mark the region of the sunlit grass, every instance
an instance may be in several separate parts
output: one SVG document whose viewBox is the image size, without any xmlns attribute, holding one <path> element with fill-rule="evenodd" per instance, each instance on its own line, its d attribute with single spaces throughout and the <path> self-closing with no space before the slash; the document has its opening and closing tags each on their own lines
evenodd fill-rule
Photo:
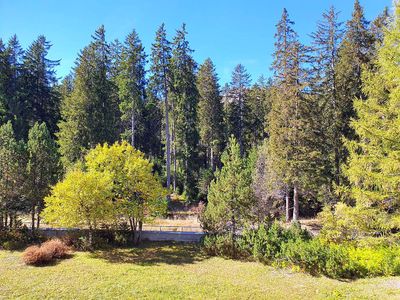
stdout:
<svg viewBox="0 0 400 300">
<path fill-rule="evenodd" d="M 209 258 L 202 255 L 197 246 L 176 244 L 172 245 L 160 244 L 149 244 L 140 248 L 126 249 L 116 249 L 91 253 L 76 252 L 73 257 L 51 266 L 33 267 L 24 265 L 21 259 L 21 252 L 0 251 L 0 298 L 14 298 L 33 299 L 46 298 L 69 299 L 139 298 L 154 299 L 287 299 L 341 298 L 364 298 L 389 299 L 400 297 L 400 277 L 367 279 L 350 282 L 343 282 L 322 277 L 313 277 L 307 274 L 275 269 L 258 263 L 236 261 L 219 258 Z"/>
</svg>

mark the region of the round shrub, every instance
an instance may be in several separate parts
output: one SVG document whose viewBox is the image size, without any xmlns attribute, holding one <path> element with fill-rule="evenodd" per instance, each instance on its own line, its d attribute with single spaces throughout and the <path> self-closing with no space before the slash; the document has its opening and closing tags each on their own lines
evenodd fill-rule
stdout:
<svg viewBox="0 0 400 300">
<path fill-rule="evenodd" d="M 48 249 L 37 246 L 29 246 L 24 252 L 22 257 L 25 264 L 30 265 L 42 265 L 48 263 L 53 259 L 52 254 L 52 253 L 48 251 Z"/>
</svg>

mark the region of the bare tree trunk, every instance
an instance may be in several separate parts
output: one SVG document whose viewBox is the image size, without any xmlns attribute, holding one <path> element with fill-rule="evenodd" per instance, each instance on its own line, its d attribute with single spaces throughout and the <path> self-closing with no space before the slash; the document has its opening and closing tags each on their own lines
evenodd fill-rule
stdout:
<svg viewBox="0 0 400 300">
<path fill-rule="evenodd" d="M 36 227 L 36 229 L 39 229 L 40 225 L 41 218 L 40 217 L 40 213 L 38 210 L 37 214 Z"/>
<path fill-rule="evenodd" d="M 132 147 L 135 147 L 135 133 L 136 125 L 135 114 L 134 109 L 132 109 L 131 122 L 131 143 Z"/>
<path fill-rule="evenodd" d="M 32 205 L 31 216 L 31 227 L 32 233 L 35 229 L 35 205 Z"/>
<path fill-rule="evenodd" d="M 294 205 L 293 212 L 293 222 L 297 222 L 299 218 L 299 207 L 298 190 L 296 183 L 294 186 L 293 193 L 294 191 L 293 198 Z"/>
<path fill-rule="evenodd" d="M 214 156 L 213 149 L 211 146 L 210 151 L 210 162 L 211 170 L 214 171 L 215 171 L 214 160 Z"/>
<path fill-rule="evenodd" d="M 290 218 L 290 201 L 289 192 L 287 189 L 285 196 L 285 202 L 286 218 L 286 222 L 289 222 Z"/>
<path fill-rule="evenodd" d="M 4 221 L 3 218 L 3 214 L 4 213 L 0 212 L 0 230 L 3 229 L 4 222 L 3 224 Z"/>
<path fill-rule="evenodd" d="M 171 160 L 170 137 L 169 124 L 169 112 L 168 97 L 166 94 L 165 99 L 165 125 L 166 145 L 166 163 L 167 183 L 167 189 L 169 189 L 170 188 L 171 178 L 170 170 Z"/>
</svg>

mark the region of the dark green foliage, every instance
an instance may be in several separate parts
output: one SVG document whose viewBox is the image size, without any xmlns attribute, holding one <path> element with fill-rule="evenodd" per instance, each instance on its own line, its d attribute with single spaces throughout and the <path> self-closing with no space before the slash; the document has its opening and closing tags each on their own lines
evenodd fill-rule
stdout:
<svg viewBox="0 0 400 300">
<path fill-rule="evenodd" d="M 22 99 L 20 101 L 23 106 L 22 115 L 24 122 L 23 137 L 26 138 L 28 133 L 28 129 L 33 126 L 35 122 L 45 123 L 53 135 L 56 132 L 59 119 L 59 96 L 53 88 L 57 81 L 55 71 L 55 67 L 59 65 L 59 61 L 55 60 L 50 60 L 47 56 L 51 46 L 50 42 L 43 36 L 39 36 L 31 45 L 24 54 L 20 79 Z"/>
<path fill-rule="evenodd" d="M 152 45 L 151 62 L 150 70 L 151 74 L 149 83 L 149 87 L 151 96 L 164 102 L 164 130 L 163 130 L 165 142 L 165 160 L 166 186 L 168 190 L 170 188 L 171 178 L 171 130 L 169 117 L 170 113 L 169 94 L 171 83 L 171 67 L 170 63 L 171 57 L 171 44 L 167 39 L 165 26 L 163 23 L 159 28 L 156 33 L 155 41 Z"/>
<path fill-rule="evenodd" d="M 271 224 L 263 224 L 257 229 L 247 229 L 233 242 L 229 235 L 207 235 L 203 241 L 203 249 L 207 254 L 221 256 L 255 260 L 281 267 L 294 267 L 314 275 L 323 275 L 333 278 L 359 278 L 377 276 L 391 276 L 400 274 L 400 263 L 398 259 L 400 248 L 398 244 L 387 246 L 383 244 L 376 246 L 343 244 L 339 245 L 326 243 L 317 238 L 312 238 L 308 232 L 300 228 L 296 223 L 286 230 L 276 222 Z"/>
<path fill-rule="evenodd" d="M 227 135 L 228 137 L 232 135 L 236 138 L 240 146 L 240 151 L 241 155 L 245 155 L 245 150 L 248 150 L 248 143 L 245 139 L 246 131 L 250 131 L 255 129 L 249 127 L 248 116 L 249 111 L 248 102 L 248 92 L 251 83 L 251 79 L 246 69 L 242 64 L 238 64 L 232 73 L 232 77 L 226 94 L 225 95 L 224 100 L 227 128 Z"/>
<path fill-rule="evenodd" d="M 114 95 L 114 86 L 109 78 L 110 74 L 110 63 L 109 46 L 105 39 L 105 31 L 102 25 L 95 33 L 93 40 L 89 45 L 82 50 L 76 63 L 74 83 L 71 95 L 64 98 L 61 107 L 62 120 L 58 125 L 60 130 L 57 134 L 61 154 L 64 165 L 68 167 L 74 162 L 80 159 L 86 150 L 95 147 L 97 144 L 106 142 L 112 143 L 118 138 L 117 134 L 118 126 L 118 108 L 116 98 Z"/>
<path fill-rule="evenodd" d="M 142 151 L 147 139 L 143 120 L 144 116 L 146 75 L 145 70 L 146 57 L 142 43 L 134 29 L 126 38 L 124 44 L 120 47 L 119 60 L 116 64 L 116 72 L 117 74 L 115 79 L 118 90 L 119 102 L 119 106 L 121 114 L 122 128 L 122 137 L 130 142 L 132 146 Z"/>
<path fill-rule="evenodd" d="M 200 67 L 197 76 L 197 88 L 199 92 L 199 103 L 198 112 L 200 140 L 201 144 L 205 146 L 206 150 L 206 166 L 211 168 L 214 172 L 216 167 L 220 165 L 220 156 L 224 147 L 225 140 L 225 136 L 223 118 L 223 108 L 219 88 L 218 79 L 213 62 L 208 58 Z"/>
<path fill-rule="evenodd" d="M 193 51 L 190 47 L 186 37 L 187 33 L 185 23 L 177 32 L 173 40 L 173 48 L 171 61 L 172 77 L 172 140 L 174 165 L 177 164 L 177 168 L 182 174 L 184 192 L 189 201 L 195 200 L 197 196 L 197 188 L 196 179 L 198 175 L 198 152 L 199 134 L 197 128 L 197 111 L 199 96 L 196 84 L 196 70 L 197 66 L 192 56 Z"/>
</svg>

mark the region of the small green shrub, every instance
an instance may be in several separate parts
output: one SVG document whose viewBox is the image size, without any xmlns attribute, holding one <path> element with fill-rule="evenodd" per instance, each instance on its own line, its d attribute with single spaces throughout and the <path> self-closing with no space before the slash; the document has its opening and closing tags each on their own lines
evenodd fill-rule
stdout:
<svg viewBox="0 0 400 300">
<path fill-rule="evenodd" d="M 237 237 L 233 248 L 231 236 L 227 235 L 209 235 L 204 238 L 203 247 L 207 254 L 228 257 L 252 259 L 277 266 L 286 267 L 302 270 L 314 275 L 323 275 L 333 278 L 358 278 L 376 276 L 383 276 L 400 275 L 400 246 L 397 239 L 370 238 L 362 240 L 357 243 L 351 242 L 340 244 L 329 243 L 325 239 L 317 238 L 312 239 L 309 233 L 296 224 L 286 230 L 276 222 L 271 224 L 267 223 L 262 225 L 257 229 L 248 228 L 243 230 L 241 235 Z"/>
</svg>

